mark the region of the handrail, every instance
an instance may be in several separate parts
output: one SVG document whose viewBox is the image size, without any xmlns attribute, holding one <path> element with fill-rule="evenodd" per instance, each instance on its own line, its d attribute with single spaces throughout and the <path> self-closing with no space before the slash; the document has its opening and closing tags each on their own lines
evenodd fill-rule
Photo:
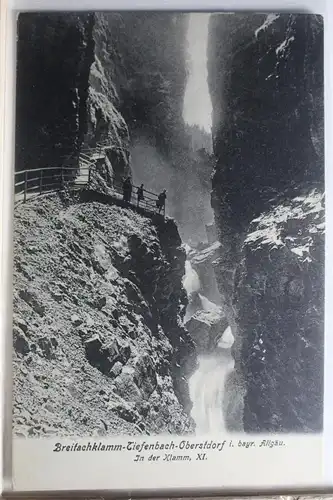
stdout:
<svg viewBox="0 0 333 500">
<path fill-rule="evenodd" d="M 54 188 L 46 192 L 64 189 L 67 185 L 77 186 L 81 189 L 90 186 L 93 170 L 96 170 L 98 158 L 92 158 L 98 148 L 90 150 L 91 156 L 81 152 L 78 158 L 78 165 L 74 166 L 67 166 L 63 164 L 57 167 L 42 167 L 35 169 L 25 169 L 14 173 L 15 177 L 24 175 L 24 179 L 14 183 L 14 188 L 21 188 L 15 192 L 15 197 L 23 193 L 23 201 L 26 202 L 28 193 L 32 191 L 37 191 L 41 194 L 45 192 L 45 188 L 51 186 Z M 129 204 L 133 206 L 132 199 L 138 208 L 141 202 L 141 208 L 147 208 L 148 206 L 150 211 L 161 213 L 165 216 L 165 204 L 159 209 L 157 204 L 158 194 L 143 188 L 144 197 L 143 201 L 138 200 L 137 191 L 140 187 L 133 184 Z M 110 188 L 114 190 L 118 195 L 122 194 L 124 200 L 123 183 L 114 175 L 110 175 L 109 177 L 113 184 Z M 57 170 L 57 174 L 48 175 L 49 173 Z M 50 179 L 53 181 L 47 185 L 45 181 Z M 33 178 L 28 176 L 33 173 Z M 35 185 L 31 186 L 32 181 Z M 136 190 L 135 194 L 132 190 Z"/>
</svg>

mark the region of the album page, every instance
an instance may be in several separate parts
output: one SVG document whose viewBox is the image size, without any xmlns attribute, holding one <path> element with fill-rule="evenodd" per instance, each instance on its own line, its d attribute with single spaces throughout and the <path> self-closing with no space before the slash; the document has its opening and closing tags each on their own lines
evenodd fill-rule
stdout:
<svg viewBox="0 0 333 500">
<path fill-rule="evenodd" d="M 320 488 L 323 484 L 324 303 L 325 218 L 324 177 L 323 18 L 316 14 L 129 11 L 70 12 L 22 12 L 17 17 L 13 261 L 13 457 L 12 492 L 17 493 L 76 491 L 110 491 L 121 495 L 157 492 L 262 492 Z"/>
</svg>

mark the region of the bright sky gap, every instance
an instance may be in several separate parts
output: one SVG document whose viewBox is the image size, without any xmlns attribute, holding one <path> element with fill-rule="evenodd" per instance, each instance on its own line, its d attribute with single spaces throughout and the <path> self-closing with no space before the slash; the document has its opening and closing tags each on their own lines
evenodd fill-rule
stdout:
<svg viewBox="0 0 333 500">
<path fill-rule="evenodd" d="M 190 15 L 187 37 L 189 75 L 184 98 L 184 107 L 183 112 L 184 120 L 190 125 L 197 125 L 204 129 L 209 133 L 211 132 L 212 120 L 211 116 L 212 112 L 212 106 L 209 92 L 207 79 L 208 75 L 207 66 L 208 25 L 210 14 L 202 13 L 194 13 Z"/>
</svg>

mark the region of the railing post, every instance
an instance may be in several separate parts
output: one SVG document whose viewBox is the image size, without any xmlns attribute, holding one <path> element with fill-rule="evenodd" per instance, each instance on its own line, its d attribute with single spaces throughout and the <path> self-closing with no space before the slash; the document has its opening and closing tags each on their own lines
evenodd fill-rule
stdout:
<svg viewBox="0 0 333 500">
<path fill-rule="evenodd" d="M 29 172 L 25 171 L 25 175 L 24 188 L 24 202 L 26 202 L 27 196 L 27 187 L 28 177 L 28 173 Z"/>
<path fill-rule="evenodd" d="M 88 172 L 88 187 L 90 187 L 91 177 L 91 166 L 89 163 Z"/>
<path fill-rule="evenodd" d="M 43 169 L 41 169 L 40 174 L 40 195 L 42 194 L 42 190 L 43 178 Z"/>
</svg>

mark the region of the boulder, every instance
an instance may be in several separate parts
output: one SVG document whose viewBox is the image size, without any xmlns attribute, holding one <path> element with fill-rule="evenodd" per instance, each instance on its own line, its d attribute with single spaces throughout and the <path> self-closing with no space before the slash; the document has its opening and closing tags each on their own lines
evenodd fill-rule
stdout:
<svg viewBox="0 0 333 500">
<path fill-rule="evenodd" d="M 226 317 L 222 314 L 222 310 L 217 308 L 216 311 L 204 311 L 202 310 L 195 313 L 185 325 L 195 343 L 197 352 L 200 354 L 210 352 L 215 348 L 218 342 L 228 325 Z"/>
<path fill-rule="evenodd" d="M 222 245 L 217 241 L 212 244 L 199 251 L 195 252 L 191 257 L 191 264 L 193 268 L 197 273 L 200 279 L 201 291 L 206 297 L 218 303 L 220 302 L 220 295 L 218 290 L 214 268 L 214 262 L 219 258 Z"/>
</svg>

